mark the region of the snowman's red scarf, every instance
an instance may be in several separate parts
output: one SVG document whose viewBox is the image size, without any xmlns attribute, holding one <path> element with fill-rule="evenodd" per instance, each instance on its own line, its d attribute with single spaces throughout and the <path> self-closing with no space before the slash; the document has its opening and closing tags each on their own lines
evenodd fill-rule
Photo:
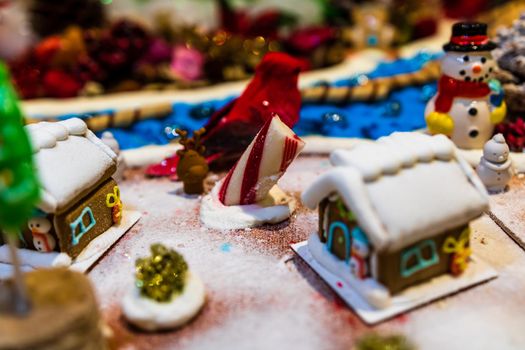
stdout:
<svg viewBox="0 0 525 350">
<path fill-rule="evenodd" d="M 443 75 L 438 82 L 438 94 L 435 103 L 435 111 L 442 113 L 448 113 L 452 105 L 453 99 L 457 97 L 470 98 L 478 98 L 487 96 L 491 91 L 487 83 L 481 82 L 470 82 L 458 80 L 446 75 Z"/>
</svg>

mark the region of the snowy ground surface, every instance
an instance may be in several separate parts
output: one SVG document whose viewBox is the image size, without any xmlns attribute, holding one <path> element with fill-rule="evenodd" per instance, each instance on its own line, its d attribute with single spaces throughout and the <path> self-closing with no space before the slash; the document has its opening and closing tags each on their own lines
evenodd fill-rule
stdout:
<svg viewBox="0 0 525 350">
<path fill-rule="evenodd" d="M 491 265 L 499 274 L 497 279 L 414 310 L 374 327 L 367 327 L 307 265 L 291 251 L 289 244 L 306 240 L 317 225 L 317 214 L 301 206 L 291 220 L 276 226 L 249 230 L 225 231 L 206 229 L 198 221 L 199 198 L 180 196 L 181 184 L 162 179 L 146 179 L 135 169 L 121 185 L 123 200 L 143 214 L 142 218 L 89 273 L 97 291 L 105 319 L 114 332 L 112 348 L 121 349 L 350 349 L 357 339 L 370 332 L 403 334 L 421 349 L 523 349 L 525 345 L 525 314 L 522 307 L 525 303 L 525 252 L 486 215 L 475 223 L 472 242 L 475 254 Z M 157 241 L 179 250 L 207 285 L 208 301 L 201 314 L 184 329 L 157 334 L 140 333 L 122 320 L 119 303 L 128 288 L 133 288 L 134 259 L 148 254 L 149 246 Z M 297 196 L 315 177 L 329 167 L 326 157 L 299 157 L 281 181 L 281 187 Z M 515 179 L 508 195 L 519 204 L 506 206 L 510 211 L 521 208 L 520 199 L 511 193 L 524 190 L 524 182 Z"/>
</svg>

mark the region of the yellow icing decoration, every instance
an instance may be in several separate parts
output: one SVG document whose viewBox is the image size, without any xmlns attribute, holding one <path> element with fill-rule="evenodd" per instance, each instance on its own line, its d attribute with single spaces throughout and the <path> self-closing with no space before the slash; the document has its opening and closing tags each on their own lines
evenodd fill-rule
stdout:
<svg viewBox="0 0 525 350">
<path fill-rule="evenodd" d="M 106 199 L 106 204 L 108 208 L 112 208 L 113 223 L 118 224 L 120 224 L 122 217 L 123 206 L 120 197 L 120 190 L 118 186 L 114 186 L 113 191 L 113 193 L 111 193 L 107 194 Z"/>
<path fill-rule="evenodd" d="M 452 258 L 451 265 L 452 273 L 455 275 L 459 274 L 467 268 L 469 259 L 471 254 L 471 249 L 469 245 L 470 233 L 470 228 L 466 228 L 461 234 L 458 239 L 451 237 L 447 237 L 443 245 L 443 252 L 447 254 L 454 254 Z"/>
<path fill-rule="evenodd" d="M 507 111 L 507 107 L 505 101 L 503 101 L 501 105 L 493 110 L 490 117 L 490 120 L 492 124 L 498 124 L 502 122 L 505 118 Z"/>
<path fill-rule="evenodd" d="M 428 129 L 431 134 L 444 134 L 450 136 L 454 128 L 454 122 L 450 115 L 446 113 L 442 113 L 434 111 L 425 117 Z"/>
</svg>

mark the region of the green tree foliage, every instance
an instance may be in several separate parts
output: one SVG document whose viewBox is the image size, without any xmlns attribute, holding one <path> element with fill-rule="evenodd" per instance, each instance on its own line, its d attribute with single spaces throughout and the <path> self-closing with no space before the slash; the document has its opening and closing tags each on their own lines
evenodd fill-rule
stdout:
<svg viewBox="0 0 525 350">
<path fill-rule="evenodd" d="M 11 84 L 9 74 L 5 65 L 0 62 L 0 227 L 7 232 L 17 231 L 29 218 L 39 198 L 39 187 L 32 159 L 32 148 L 28 137 L 23 127 L 23 119 L 16 94 Z"/>
</svg>

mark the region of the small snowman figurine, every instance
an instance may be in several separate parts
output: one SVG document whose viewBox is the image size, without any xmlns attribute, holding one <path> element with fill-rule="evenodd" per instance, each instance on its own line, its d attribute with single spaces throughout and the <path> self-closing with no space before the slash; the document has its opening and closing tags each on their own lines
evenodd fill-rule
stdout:
<svg viewBox="0 0 525 350">
<path fill-rule="evenodd" d="M 503 121 L 506 114 L 506 105 L 502 98 L 496 98 L 490 87 L 498 87 L 497 81 L 491 79 L 495 64 L 490 52 L 497 46 L 487 38 L 487 25 L 482 23 L 455 23 L 452 29 L 452 36 L 449 43 L 445 44 L 443 48 L 446 53 L 441 63 L 442 75 L 439 81 L 437 94 L 428 102 L 425 112 L 425 117 L 428 129 L 431 134 L 446 134 L 460 149 L 481 149 L 486 141 L 492 136 L 495 125 Z"/>
<path fill-rule="evenodd" d="M 366 236 L 360 228 L 354 228 L 352 232 L 352 245 L 351 252 L 350 267 L 352 274 L 356 277 L 360 279 L 365 279 L 368 274 L 368 266 L 367 261 L 369 254 L 369 244 L 368 240 Z"/>
<path fill-rule="evenodd" d="M 486 143 L 483 149 L 483 155 L 476 170 L 478 175 L 487 189 L 491 193 L 496 193 L 504 191 L 507 185 L 514 173 L 511 160 L 509 158 L 509 148 L 502 134 L 496 134 L 493 138 Z"/>
<path fill-rule="evenodd" d="M 45 253 L 54 251 L 56 245 L 56 241 L 50 232 L 51 230 L 51 222 L 47 218 L 41 217 L 35 217 L 28 221 L 28 226 L 33 236 L 33 242 L 34 246 L 39 252 L 43 252 Z"/>
</svg>

